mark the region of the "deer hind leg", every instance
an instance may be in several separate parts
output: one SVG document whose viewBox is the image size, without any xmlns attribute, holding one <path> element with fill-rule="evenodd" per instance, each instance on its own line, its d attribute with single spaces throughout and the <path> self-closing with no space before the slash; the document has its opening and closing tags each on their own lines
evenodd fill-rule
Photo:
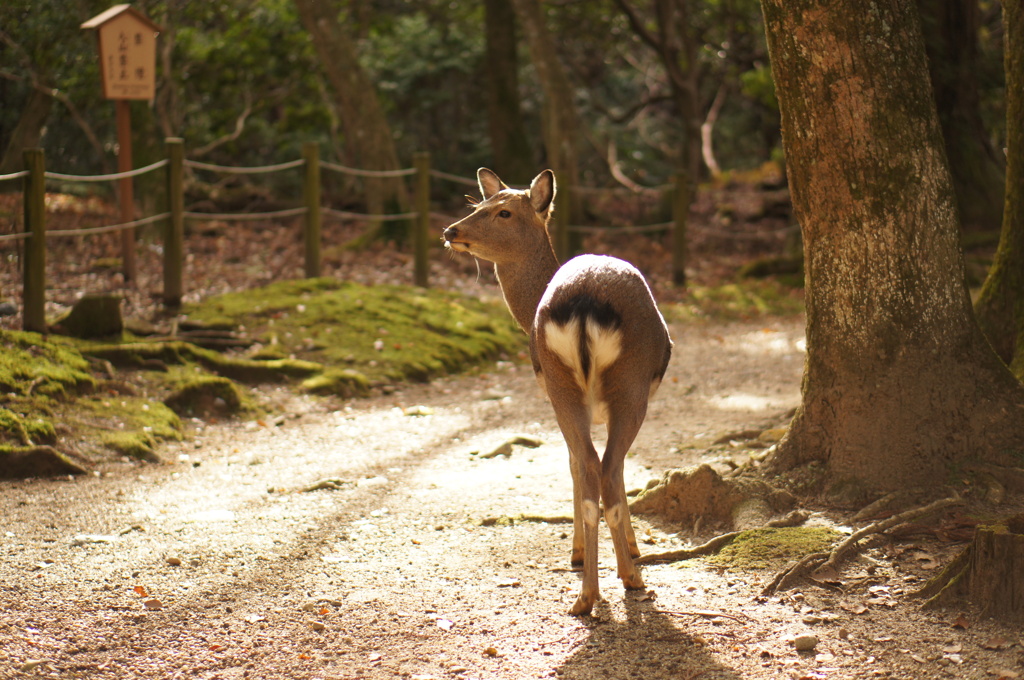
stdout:
<svg viewBox="0 0 1024 680">
<path fill-rule="evenodd" d="M 641 589 L 645 587 L 642 577 L 633 560 L 640 555 L 631 521 L 623 477 L 624 459 L 642 424 L 647 405 L 641 401 L 638 414 L 636 402 L 629 403 L 629 408 L 611 410 L 608 431 L 608 441 L 602 462 L 602 494 L 605 510 L 605 518 L 611 532 L 617 564 L 618 575 L 627 589 Z"/>
<path fill-rule="evenodd" d="M 583 580 L 579 595 L 569 612 L 575 615 L 589 614 L 599 598 L 598 567 L 598 528 L 600 516 L 601 480 L 601 462 L 590 436 L 590 411 L 576 395 L 572 395 L 570 389 L 570 394 L 561 395 L 551 394 L 558 422 L 569 450 L 574 492 L 574 519 L 573 560 L 579 558 L 583 565 Z"/>
</svg>

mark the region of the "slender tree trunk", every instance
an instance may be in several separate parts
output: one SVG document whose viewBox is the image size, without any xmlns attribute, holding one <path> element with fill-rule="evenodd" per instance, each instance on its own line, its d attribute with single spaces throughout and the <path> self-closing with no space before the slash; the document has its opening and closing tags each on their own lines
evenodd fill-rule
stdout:
<svg viewBox="0 0 1024 680">
<path fill-rule="evenodd" d="M 512 185 L 526 185 L 536 173 L 534 162 L 520 107 L 518 68 L 516 19 L 514 9 L 507 0 L 485 0 L 485 63 L 487 75 L 488 115 L 490 137 L 495 167 Z"/>
<path fill-rule="evenodd" d="M 395 170 L 400 168 L 397 152 L 391 131 L 381 107 L 375 87 L 359 62 L 355 42 L 339 20 L 336 4 L 325 0 L 295 0 L 299 16 L 311 38 L 333 92 L 345 138 L 348 163 L 364 169 L 377 170 Z M 371 203 L 382 205 L 390 201 L 406 207 L 408 200 L 404 184 L 400 178 L 367 180 L 367 189 Z"/>
<path fill-rule="evenodd" d="M 573 97 L 574 90 L 558 57 L 554 39 L 547 27 L 540 0 L 513 0 L 513 4 L 528 45 L 537 77 L 544 94 L 544 140 L 548 163 L 556 172 L 560 188 L 579 186 L 578 156 L 578 136 L 580 128 L 580 119 Z M 582 203 L 577 192 L 570 191 L 563 194 L 562 205 L 569 215 L 580 216 Z"/>
<path fill-rule="evenodd" d="M 1024 9 L 1020 2 L 1003 2 L 1005 54 L 1007 137 L 1007 157 L 1006 186 L 1000 242 L 993 265 L 986 280 L 976 307 L 979 322 L 993 347 L 1003 360 L 1010 364 L 1014 374 L 1024 381 Z"/>
<path fill-rule="evenodd" d="M 781 473 L 813 461 L 824 467 L 821 490 L 835 501 L 857 501 L 890 490 L 942 485 L 963 464 L 974 461 L 1010 466 L 1024 464 L 1024 390 L 993 352 L 976 324 L 964 280 L 955 199 L 929 83 L 915 0 L 885 0 L 871 4 L 801 0 L 762 0 L 794 207 L 802 228 L 805 250 L 807 325 L 807 356 L 800 407 L 787 436 L 767 462 L 769 472 Z"/>
<path fill-rule="evenodd" d="M 1000 224 L 1003 206 L 1004 164 L 1001 151 L 997 152 L 988 141 L 980 113 L 978 85 L 978 52 L 979 8 L 977 0 L 918 0 L 932 86 L 962 224 L 965 228 L 994 230 Z"/>
<path fill-rule="evenodd" d="M 52 108 L 53 98 L 39 89 L 33 88 L 29 91 L 27 100 L 16 125 L 12 132 L 0 162 L 0 174 L 7 174 L 19 171 L 23 169 L 22 153 L 24 149 L 38 146 L 41 138 L 43 129 Z"/>
</svg>

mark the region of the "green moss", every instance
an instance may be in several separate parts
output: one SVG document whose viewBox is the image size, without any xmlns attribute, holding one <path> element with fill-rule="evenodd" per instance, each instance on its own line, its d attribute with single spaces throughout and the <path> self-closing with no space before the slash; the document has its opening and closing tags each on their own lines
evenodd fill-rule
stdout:
<svg viewBox="0 0 1024 680">
<path fill-rule="evenodd" d="M 22 396 L 38 395 L 62 397 L 68 393 L 75 394 L 87 393 L 95 388 L 96 382 L 90 373 L 88 362 L 68 340 L 55 337 L 45 337 L 37 333 L 0 331 L 0 392 Z"/>
<path fill-rule="evenodd" d="M 249 400 L 232 380 L 223 377 L 211 376 L 199 376 L 181 384 L 164 400 L 164 404 L 177 414 L 191 416 L 228 416 L 253 411 L 254 408 Z"/>
<path fill-rule="evenodd" d="M 345 398 L 367 395 L 369 391 L 369 381 L 365 376 L 358 372 L 346 369 L 330 369 L 320 375 L 309 378 L 302 383 L 303 389 L 314 394 L 339 396 Z"/>
<path fill-rule="evenodd" d="M 837 531 L 824 527 L 792 527 L 757 529 L 742 532 L 734 541 L 715 555 L 706 558 L 707 562 L 726 569 L 741 570 L 776 568 L 783 562 L 800 558 L 808 554 L 828 549 L 841 536 Z"/>
<path fill-rule="evenodd" d="M 687 289 L 687 301 L 681 304 L 663 305 L 661 309 L 668 319 L 684 321 L 702 318 L 733 320 L 769 316 L 793 316 L 805 311 L 802 290 L 773 279 L 764 279 L 748 279 L 717 286 L 692 286 Z"/>
<path fill-rule="evenodd" d="M 113 432 L 102 432 L 100 439 L 103 446 L 113 451 L 136 459 L 153 461 L 158 460 L 155 450 L 157 441 L 149 432 L 137 431 Z"/>
<path fill-rule="evenodd" d="M 397 286 L 365 286 L 324 278 L 276 283 L 262 289 L 215 297 L 186 310 L 190 319 L 204 323 L 231 323 L 234 327 L 243 326 L 260 345 L 258 353 L 291 357 L 341 369 L 352 369 L 372 382 L 408 379 L 425 380 L 437 374 L 461 370 L 480 361 L 525 348 L 526 340 L 502 305 L 485 303 L 449 292 Z"/>
</svg>

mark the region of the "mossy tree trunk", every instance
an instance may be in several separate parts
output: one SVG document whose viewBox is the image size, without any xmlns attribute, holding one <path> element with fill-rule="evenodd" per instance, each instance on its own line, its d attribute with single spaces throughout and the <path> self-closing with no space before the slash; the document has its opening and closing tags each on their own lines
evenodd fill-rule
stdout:
<svg viewBox="0 0 1024 680">
<path fill-rule="evenodd" d="M 400 169 L 400 165 L 392 133 L 382 109 L 374 84 L 360 64 L 355 41 L 339 20 L 337 3 L 327 0 L 295 0 L 299 16 L 309 34 L 331 87 L 344 134 L 348 163 L 361 169 L 389 171 Z M 365 181 L 369 204 L 380 207 L 393 202 L 405 208 L 409 202 L 405 185 L 401 178 L 375 178 Z"/>
<path fill-rule="evenodd" d="M 514 9 L 508 0 L 484 0 L 485 22 L 485 66 L 487 74 L 487 98 L 489 131 L 495 166 L 503 178 L 515 185 L 526 185 L 537 172 L 527 134 L 520 105 L 517 50 L 518 46 L 516 20 Z"/>
<path fill-rule="evenodd" d="M 836 501 L 859 501 L 886 491 L 941 485 L 957 465 L 972 459 L 1009 466 L 1024 464 L 1024 390 L 989 347 L 975 321 L 964 277 L 955 199 L 928 77 L 925 53 L 914 0 L 888 0 L 878 3 L 832 3 L 827 6 L 808 0 L 762 0 L 794 207 L 805 243 L 807 354 L 801 404 L 788 434 L 766 463 L 776 474 L 816 460 L 825 466 L 823 492 Z"/>
<path fill-rule="evenodd" d="M 1007 145 L 1006 185 L 1001 236 L 995 259 L 976 305 L 976 312 L 981 326 L 996 352 L 1008 363 L 1018 379 L 1024 380 L 1024 7 L 1018 2 L 1007 2 L 1003 4 L 1006 89 Z"/>
</svg>

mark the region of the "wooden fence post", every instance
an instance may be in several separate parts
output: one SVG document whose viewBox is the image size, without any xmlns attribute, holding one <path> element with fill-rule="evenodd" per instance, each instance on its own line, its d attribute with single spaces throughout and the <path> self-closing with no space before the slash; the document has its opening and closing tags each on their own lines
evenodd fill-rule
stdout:
<svg viewBox="0 0 1024 680">
<path fill-rule="evenodd" d="M 570 195 L 572 187 L 566 186 L 558 190 L 562 192 L 563 199 L 555 202 L 559 205 L 555 210 L 552 219 L 555 228 L 553 237 L 555 253 L 559 262 L 565 262 L 571 255 L 571 241 L 569 232 L 570 216 L 570 206 L 572 202 Z M 564 176 L 556 169 L 555 173 L 556 177 Z"/>
<path fill-rule="evenodd" d="M 166 138 L 165 143 L 168 160 L 166 189 L 169 214 L 165 230 L 163 261 L 163 275 L 164 279 L 163 302 L 166 307 L 176 309 L 180 307 L 183 295 L 184 233 L 184 194 L 183 179 L 184 157 L 183 140 L 179 138 Z"/>
<path fill-rule="evenodd" d="M 672 277 L 674 285 L 686 286 L 685 266 L 687 258 L 687 229 L 690 198 L 689 193 L 689 175 L 684 172 L 676 172 L 674 178 L 673 202 L 672 200 L 674 226 L 672 232 Z"/>
<path fill-rule="evenodd" d="M 23 151 L 25 169 L 29 172 L 24 181 L 24 230 L 31 234 L 25 241 L 25 258 L 23 266 L 23 330 L 45 333 L 47 329 L 45 316 L 46 262 L 45 167 L 44 151 L 38 147 Z"/>
<path fill-rule="evenodd" d="M 318 145 L 314 142 L 308 142 L 303 145 L 303 157 L 305 161 L 304 186 L 304 199 L 306 210 L 304 225 L 305 266 L 305 277 L 310 278 L 319 277 L 321 273 L 321 183 Z"/>
<path fill-rule="evenodd" d="M 414 166 L 416 170 L 415 208 L 417 215 L 412 222 L 412 237 L 411 241 L 414 249 L 414 282 L 416 286 L 428 287 L 429 262 L 430 189 L 430 154 L 426 152 L 419 152 L 414 155 Z"/>
</svg>

